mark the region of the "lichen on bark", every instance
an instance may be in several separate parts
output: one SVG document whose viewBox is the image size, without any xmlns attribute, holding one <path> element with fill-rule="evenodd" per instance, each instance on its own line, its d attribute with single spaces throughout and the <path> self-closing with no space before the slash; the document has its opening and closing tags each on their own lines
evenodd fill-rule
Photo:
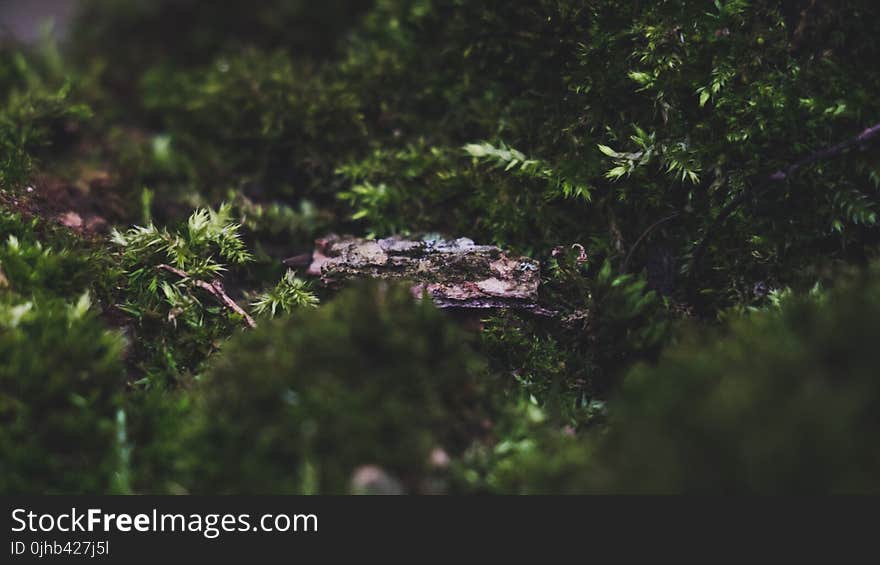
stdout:
<svg viewBox="0 0 880 565">
<path fill-rule="evenodd" d="M 316 246 L 307 274 L 320 277 L 327 286 L 338 286 L 353 279 L 402 279 L 414 282 L 413 292 L 419 295 L 426 294 L 441 308 L 487 309 L 492 308 L 518 308 L 544 314 L 549 313 L 538 305 L 538 289 L 540 282 L 540 264 L 534 259 L 509 254 L 495 246 L 477 244 L 470 239 L 462 237 L 453 240 L 428 236 L 418 239 L 409 239 L 398 236 L 375 240 L 332 235 L 316 241 Z"/>
</svg>

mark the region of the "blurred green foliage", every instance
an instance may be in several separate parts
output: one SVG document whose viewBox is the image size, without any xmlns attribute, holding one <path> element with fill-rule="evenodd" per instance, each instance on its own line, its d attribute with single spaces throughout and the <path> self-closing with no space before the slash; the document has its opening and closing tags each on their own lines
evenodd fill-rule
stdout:
<svg viewBox="0 0 880 565">
<path fill-rule="evenodd" d="M 124 378 L 122 359 L 124 341 L 116 332 L 108 331 L 96 318 L 89 290 L 107 291 L 92 268 L 103 263 L 88 247 L 63 234 L 2 210 L 0 220 L 0 390 L 0 494 L 118 492 L 119 455 L 116 420 Z"/>
<path fill-rule="evenodd" d="M 225 2 L 223 6 L 208 8 L 197 0 L 154 0 L 150 2 L 132 3 L 125 0 L 82 0 L 72 31 L 71 50 L 81 64 L 102 66 L 111 86 L 124 89 L 131 86 L 131 77 L 156 64 L 190 67 L 211 62 L 218 54 L 228 55 L 244 48 L 282 49 L 301 58 L 326 58 L 337 52 L 340 39 L 372 3 L 368 0 L 330 0 L 322 2 L 311 2 L 307 0 L 258 0 Z"/>
<path fill-rule="evenodd" d="M 638 367 L 627 379 L 618 398 L 606 441 L 602 488 L 628 492 L 811 493 L 877 492 L 880 455 L 872 439 L 879 429 L 880 385 L 877 369 L 879 360 L 873 339 L 879 332 L 880 286 L 875 272 L 819 298 L 788 298 L 781 307 L 736 320 L 717 342 L 698 335 L 671 350 L 656 368 Z"/>
<path fill-rule="evenodd" d="M 88 105 L 71 101 L 71 84 L 65 81 L 58 54 L 49 47 L 44 47 L 37 59 L 30 61 L 20 52 L 0 45 L 0 99 L 2 106 L 0 113 L 0 188 L 6 189 L 18 187 L 29 179 L 35 161 L 45 154 L 50 145 L 57 152 L 70 142 L 71 134 L 81 122 L 92 116 Z"/>
<path fill-rule="evenodd" d="M 243 53 L 218 59 L 206 68 L 190 71 L 162 68 L 151 69 L 143 78 L 143 100 L 146 108 L 169 135 L 172 148 L 187 156 L 207 192 L 214 187 L 222 188 L 232 179 L 245 184 L 257 183 L 259 190 L 274 190 L 279 196 L 311 175 L 331 172 L 338 148 L 347 147 L 350 152 L 363 144 L 363 127 L 356 96 L 337 82 L 324 80 L 320 72 L 308 70 L 285 53 L 248 50 Z"/>
<path fill-rule="evenodd" d="M 52 301 L 31 302 L 4 300 L 0 305 L 0 354 L 3 360 L 0 370 L 0 450 L 3 455 L 0 467 L 0 492 L 7 495 L 25 493 L 85 493 L 114 491 L 117 468 L 116 421 L 123 370 L 120 358 L 122 339 L 107 331 L 88 312 L 88 294 L 73 305 Z"/>
<path fill-rule="evenodd" d="M 631 370 L 619 391 L 611 397 L 607 425 L 582 434 L 551 432 L 538 416 L 531 425 L 516 424 L 494 449 L 471 451 L 458 475 L 465 491 L 536 493 L 627 493 L 804 494 L 877 492 L 880 455 L 873 439 L 880 426 L 876 347 L 874 341 L 880 305 L 880 277 L 875 265 L 870 273 L 844 277 L 850 280 L 837 289 L 802 297 L 787 296 L 775 307 L 733 316 L 728 324 L 710 333 L 694 328 L 655 365 L 642 364 Z"/>
<path fill-rule="evenodd" d="M 193 433 L 188 453 L 192 461 L 192 492 L 211 493 L 343 493 L 349 491 L 352 472 L 360 465 L 375 464 L 390 472 L 412 492 L 421 491 L 430 472 L 431 450 L 441 448 L 451 453 L 460 452 L 480 429 L 486 384 L 480 382 L 482 367 L 461 330 L 428 302 L 416 303 L 406 287 L 371 285 L 345 291 L 325 306 L 268 322 L 228 343 L 199 387 Z"/>
</svg>

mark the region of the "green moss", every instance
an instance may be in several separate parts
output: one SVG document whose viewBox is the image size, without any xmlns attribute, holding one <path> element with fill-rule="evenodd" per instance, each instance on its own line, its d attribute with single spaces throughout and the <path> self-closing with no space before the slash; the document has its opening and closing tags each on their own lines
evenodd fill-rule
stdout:
<svg viewBox="0 0 880 565">
<path fill-rule="evenodd" d="M 1 367 L 4 462 L 0 484 L 8 490 L 158 492 L 346 492 L 355 467 L 377 464 L 413 492 L 436 491 L 441 474 L 449 491 L 488 492 L 872 490 L 877 463 L 868 439 L 876 430 L 871 351 L 864 335 L 877 334 L 873 285 L 833 295 L 824 306 L 789 304 L 779 313 L 756 314 L 718 335 L 718 321 L 778 302 L 782 287 L 801 294 L 819 281 L 835 281 L 840 265 L 868 265 L 877 255 L 880 172 L 874 142 L 803 167 L 768 191 L 757 190 L 770 173 L 861 131 L 879 116 L 880 73 L 865 63 L 880 56 L 877 2 L 679 1 L 674 2 L 445 0 L 231 1 L 208 12 L 195 0 L 85 0 L 65 46 L 0 44 L 0 336 L 11 357 Z M 322 291 L 319 305 L 305 282 L 285 272 L 284 257 L 299 267 L 316 239 L 331 233 L 376 236 L 407 232 L 465 236 L 538 259 L 542 264 L 541 301 L 554 316 L 486 313 L 480 338 L 463 336 L 454 322 L 399 290 Z M 139 218 L 146 227 L 83 238 L 53 225 L 61 207 L 126 225 Z M 704 337 L 672 348 L 658 366 L 640 366 L 621 390 L 621 380 L 636 362 L 654 362 L 679 319 L 688 319 Z M 222 276 L 230 297 L 266 317 L 254 332 L 205 288 Z M 79 310 L 94 311 L 132 337 L 123 362 L 114 335 Z M 70 458 L 55 438 L 85 446 L 70 478 L 57 475 Z M 426 459 L 436 446 L 452 456 L 451 471 L 433 469 Z M 705 260 L 696 266 L 693 253 L 708 234 Z M 95 305 L 69 308 L 88 289 Z M 50 462 L 45 475 L 30 472 L 40 457 Z M 485 367 L 466 342 L 480 340 Z M 213 213 L 222 198 L 235 203 Z"/>
<path fill-rule="evenodd" d="M 340 38 L 371 4 L 371 0 L 330 0 L 318 3 L 305 0 L 229 0 L 220 8 L 208 10 L 197 0 L 156 0 L 146 3 L 132 3 L 125 0 L 82 0 L 72 32 L 72 46 L 76 58 L 86 64 L 103 64 L 105 79 L 111 86 L 122 89 L 131 84 L 131 77 L 156 64 L 172 64 L 184 67 L 208 63 L 219 53 L 228 54 L 247 46 L 286 50 L 301 57 L 327 58 L 336 54 Z"/>
<path fill-rule="evenodd" d="M 89 289 L 99 297 L 107 294 L 118 273 L 102 251 L 95 246 L 77 239 L 70 234 L 47 225 L 36 218 L 26 220 L 22 215 L 0 210 L 0 264 L 5 280 L 0 289 L 15 293 L 21 297 L 40 297 L 72 299 Z"/>
<path fill-rule="evenodd" d="M 230 335 L 235 327 L 242 327 L 244 315 L 218 303 L 217 296 L 205 288 L 215 291 L 210 285 L 220 280 L 227 267 L 240 267 L 253 259 L 241 238 L 238 224 L 231 220 L 231 207 L 223 205 L 216 209 L 199 209 L 193 212 L 186 223 L 175 230 L 161 229 L 153 225 L 133 227 L 125 231 L 114 230 L 111 235 L 112 242 L 116 245 L 124 276 L 116 294 L 118 308 L 133 318 L 143 339 L 136 347 L 139 364 L 145 374 L 140 384 L 164 386 L 196 372 L 206 357 L 216 349 L 218 341 Z"/>
<path fill-rule="evenodd" d="M 412 491 L 419 491 L 429 471 L 429 455 L 436 446 L 454 453 L 461 451 L 480 428 L 480 364 L 458 329 L 429 303 L 416 304 L 405 287 L 368 286 L 344 292 L 324 307 L 263 323 L 256 331 L 238 336 L 226 346 L 198 390 L 196 429 L 191 439 L 192 492 L 346 493 L 352 472 L 360 465 L 377 464 L 402 481 Z"/>
<path fill-rule="evenodd" d="M 207 66 L 188 71 L 158 68 L 147 73 L 143 82 L 143 97 L 145 106 L 168 133 L 172 146 L 189 160 L 192 168 L 205 189 L 224 189 L 230 184 L 241 186 L 258 185 L 258 190 L 270 190 L 280 195 L 299 187 L 300 198 L 314 175 L 331 173 L 333 162 L 364 144 L 364 133 L 358 96 L 342 83 L 329 79 L 319 70 L 296 64 L 293 58 L 282 52 L 265 52 L 248 49 L 239 54 L 219 58 Z"/>
<path fill-rule="evenodd" d="M 163 390 L 160 386 L 143 390 L 130 391 L 122 401 L 126 416 L 126 447 L 128 451 L 127 469 L 129 478 L 129 491 L 135 493 L 162 494 L 180 494 L 186 492 L 182 482 L 187 455 L 183 432 L 189 424 L 192 410 L 191 392 L 185 389 Z"/>
<path fill-rule="evenodd" d="M 36 160 L 45 156 L 45 148 L 53 142 L 57 145 L 62 141 L 68 127 L 91 116 L 91 111 L 87 106 L 73 103 L 68 100 L 70 89 L 69 85 L 53 88 L 41 85 L 22 90 L 12 89 L 6 97 L 4 107 L 0 114 L 0 188 L 6 189 L 19 188 L 28 180 Z"/>
<path fill-rule="evenodd" d="M 874 440 L 880 428 L 880 383 L 875 338 L 880 330 L 880 286 L 876 277 L 845 286 L 818 304 L 812 299 L 793 299 L 779 311 L 757 313 L 732 323 L 728 334 L 715 341 L 698 335 L 669 351 L 656 367 L 641 366 L 629 376 L 619 396 L 612 401 L 610 432 L 602 442 L 599 488 L 627 492 L 740 492 L 763 493 L 876 492 L 880 487 L 880 453 Z"/>
<path fill-rule="evenodd" d="M 542 495 L 551 494 L 560 495 L 583 494 L 591 492 L 589 487 L 593 471 L 593 446 L 577 438 L 568 436 L 557 431 L 537 433 L 515 445 L 512 451 L 495 463 L 488 478 L 489 493 L 506 494 Z"/>
<path fill-rule="evenodd" d="M 81 302 L 75 307 L 52 301 L 24 302 L 5 299 L 0 304 L 0 393 L 0 490 L 4 494 L 45 493 L 103 493 L 112 490 L 118 465 L 116 417 L 124 376 L 121 360 L 123 343 L 119 336 L 107 331 L 87 312 L 88 304 Z"/>
</svg>

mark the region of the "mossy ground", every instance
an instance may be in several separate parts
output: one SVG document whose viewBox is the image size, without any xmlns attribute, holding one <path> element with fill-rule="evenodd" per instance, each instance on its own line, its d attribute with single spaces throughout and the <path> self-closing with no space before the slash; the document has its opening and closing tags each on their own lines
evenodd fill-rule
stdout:
<svg viewBox="0 0 880 565">
<path fill-rule="evenodd" d="M 206 13 L 195 0 L 84 0 L 66 41 L 23 45 L 4 38 L 0 50 L 0 492 L 349 493 L 356 470 L 375 465 L 405 492 L 876 492 L 880 475 L 877 365 L 879 143 L 874 139 L 809 163 L 781 182 L 767 183 L 769 175 L 880 123 L 877 2 L 677 1 L 653 2 L 549 0 L 530 2 L 440 0 L 234 1 Z M 331 290 L 286 268 L 284 260 L 311 252 L 314 240 L 332 233 L 366 237 L 434 233 L 495 245 L 542 262 L 541 301 L 559 315 L 548 317 L 500 310 L 462 319 L 415 300 L 404 287 L 383 284 Z"/>
</svg>

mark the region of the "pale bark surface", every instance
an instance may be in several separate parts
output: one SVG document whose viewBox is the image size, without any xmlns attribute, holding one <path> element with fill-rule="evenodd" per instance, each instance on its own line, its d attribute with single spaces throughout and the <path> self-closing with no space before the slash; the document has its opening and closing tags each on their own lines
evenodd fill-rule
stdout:
<svg viewBox="0 0 880 565">
<path fill-rule="evenodd" d="M 427 293 L 440 308 L 515 308 L 528 310 L 541 314 L 547 313 L 538 303 L 538 289 L 540 282 L 540 264 L 533 259 L 508 254 L 499 248 L 491 245 L 478 245 L 468 238 L 449 240 L 437 238 L 409 239 L 398 237 L 374 240 L 333 235 L 317 240 L 308 274 L 321 277 L 323 284 L 337 286 L 352 279 L 399 279 L 414 282 L 413 291 L 418 294 Z"/>
</svg>

